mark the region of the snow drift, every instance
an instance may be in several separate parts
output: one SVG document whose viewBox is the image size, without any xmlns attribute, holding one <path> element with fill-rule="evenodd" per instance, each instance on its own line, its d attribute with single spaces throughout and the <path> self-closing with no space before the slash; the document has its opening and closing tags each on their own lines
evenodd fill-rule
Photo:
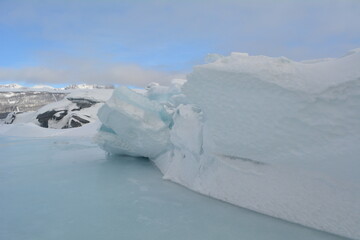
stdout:
<svg viewBox="0 0 360 240">
<path fill-rule="evenodd" d="M 196 67 L 186 83 L 177 80 L 169 87 L 150 84 L 144 93 L 137 93 L 125 88 L 115 90 L 113 96 L 99 111 L 98 115 L 103 124 L 97 136 L 99 145 L 110 153 L 149 157 L 159 167 L 165 178 L 179 183 L 201 193 L 259 212 L 318 229 L 345 236 L 360 239 L 360 189 L 358 185 L 360 168 L 360 109 L 360 50 L 353 50 L 342 58 L 295 62 L 284 57 L 274 58 L 236 53 L 226 57 L 215 55 L 208 57 L 212 62 Z"/>
</svg>

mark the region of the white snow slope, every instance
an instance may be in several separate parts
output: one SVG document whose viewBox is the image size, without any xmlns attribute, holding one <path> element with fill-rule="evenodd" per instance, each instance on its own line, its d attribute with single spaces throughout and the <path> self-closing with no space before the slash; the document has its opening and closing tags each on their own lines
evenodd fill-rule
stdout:
<svg viewBox="0 0 360 240">
<path fill-rule="evenodd" d="M 36 137 L 38 136 L 37 131 L 40 136 L 46 136 L 48 132 L 49 136 L 56 135 L 62 131 L 47 131 L 36 126 L 41 126 L 42 124 L 39 120 L 39 116 L 48 112 L 55 112 L 49 115 L 46 128 L 60 129 L 63 128 L 73 128 L 68 124 L 72 121 L 81 118 L 82 120 L 86 120 L 87 123 L 81 123 L 80 127 L 88 123 L 96 128 L 89 131 L 91 127 L 87 127 L 89 134 L 88 135 L 95 134 L 97 126 L 100 124 L 97 116 L 97 112 L 104 102 L 108 100 L 112 94 L 113 90 L 111 89 L 76 89 L 69 91 L 68 95 L 62 100 L 45 105 L 36 111 L 22 112 L 14 112 L 8 115 L 8 118 L 14 115 L 16 119 L 12 122 L 6 119 L 2 123 L 0 120 L 0 134 L 7 133 L 3 135 L 14 136 L 26 136 L 29 132 L 29 136 Z M 5 126 L 11 123 L 15 126 Z M 89 101 L 93 103 L 90 107 Z M 81 106 L 81 103 L 85 104 L 86 106 Z M 66 111 L 66 114 L 59 116 Z M 76 132 L 81 132 L 81 130 L 77 130 Z"/>
<path fill-rule="evenodd" d="M 198 192 L 259 212 L 321 230 L 360 240 L 360 160 L 360 50 L 353 50 L 342 58 L 299 62 L 295 62 L 285 58 L 274 58 L 236 53 L 226 57 L 212 57 L 213 63 L 195 67 L 185 84 L 177 79 L 170 88 L 151 83 L 143 95 L 124 88 L 116 89 L 112 97 L 99 111 L 98 115 L 103 124 L 97 136 L 98 144 L 110 153 L 150 157 L 164 174 L 164 178 L 181 184 Z"/>
</svg>

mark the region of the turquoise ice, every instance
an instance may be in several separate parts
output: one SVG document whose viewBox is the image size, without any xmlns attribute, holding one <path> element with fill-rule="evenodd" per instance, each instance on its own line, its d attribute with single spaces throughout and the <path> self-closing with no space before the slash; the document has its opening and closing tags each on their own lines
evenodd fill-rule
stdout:
<svg viewBox="0 0 360 240">
<path fill-rule="evenodd" d="M 333 235 L 307 228 L 263 215 L 203 196 L 171 182 L 163 180 L 157 168 L 146 158 L 123 157 L 107 155 L 88 139 L 55 137 L 49 138 L 18 138 L 0 137 L 0 239 L 13 240 L 35 239 L 40 240 L 75 240 L 84 239 L 88 240 L 149 239 L 159 240 L 164 239 L 225 239 L 267 239 L 293 239 L 342 239 Z"/>
</svg>

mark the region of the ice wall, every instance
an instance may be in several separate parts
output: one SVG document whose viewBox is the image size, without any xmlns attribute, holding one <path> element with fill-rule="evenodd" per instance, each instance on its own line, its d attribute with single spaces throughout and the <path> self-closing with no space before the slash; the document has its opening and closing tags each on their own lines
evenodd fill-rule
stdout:
<svg viewBox="0 0 360 240">
<path fill-rule="evenodd" d="M 349 150 L 334 147 L 350 137 L 355 138 L 359 135 L 359 112 L 360 52 L 355 52 L 342 58 L 311 63 L 304 63 L 294 62 L 280 58 L 276 59 L 262 56 L 251 56 L 236 54 L 219 59 L 213 63 L 196 67 L 193 73 L 188 76 L 189 81 L 184 88 L 184 92 L 190 102 L 200 107 L 204 112 L 207 120 L 204 129 L 204 150 L 220 154 L 238 156 L 266 163 L 281 163 L 324 160 L 347 158 L 356 159 L 360 152 L 355 147 L 351 152 L 352 156 L 348 156 Z"/>
<path fill-rule="evenodd" d="M 250 209 L 298 223 L 349 237 L 360 238 L 360 232 L 357 227 L 360 221 L 360 189 L 358 185 L 360 169 L 359 155 L 360 129 L 360 72 L 360 51 L 355 51 L 341 58 L 302 63 L 280 58 L 276 59 L 267 57 L 236 54 L 226 57 L 218 58 L 215 62 L 195 68 L 194 72 L 190 74 L 183 90 L 189 101 L 202 109 L 205 120 L 203 131 L 203 147 L 204 153 L 201 157 L 207 170 L 199 173 L 192 187 L 199 191 Z"/>
<path fill-rule="evenodd" d="M 360 109 L 360 50 L 355 50 L 341 58 L 296 62 L 283 58 L 274 58 L 236 53 L 226 57 L 215 55 L 209 58 L 212 62 L 195 68 L 184 85 L 182 81 L 175 81 L 171 87 L 150 84 L 143 95 L 124 88 L 116 90 L 113 96 L 99 111 L 99 117 L 103 124 L 97 137 L 100 146 L 111 153 L 150 157 L 159 168 L 166 178 L 179 183 L 201 193 L 259 212 L 318 229 L 360 240 L 360 189 L 358 185 L 360 169 Z"/>
</svg>

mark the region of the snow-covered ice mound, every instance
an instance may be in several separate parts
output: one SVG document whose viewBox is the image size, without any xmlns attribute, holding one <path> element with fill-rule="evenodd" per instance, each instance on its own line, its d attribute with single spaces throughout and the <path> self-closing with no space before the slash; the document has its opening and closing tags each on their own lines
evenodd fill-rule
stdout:
<svg viewBox="0 0 360 240">
<path fill-rule="evenodd" d="M 52 128 L 69 128 L 80 127 L 86 124 L 97 121 L 97 114 L 98 110 L 102 105 L 110 96 L 112 94 L 112 90 L 105 90 L 95 89 L 93 90 L 77 90 L 72 92 L 64 99 L 58 102 L 52 103 L 47 105 L 40 109 L 36 113 L 36 118 L 35 123 L 40 125 L 41 127 Z"/>
<path fill-rule="evenodd" d="M 46 105 L 35 111 L 21 112 L 10 112 L 4 122 L 6 124 L 19 124 L 32 123 L 45 128 L 49 128 L 60 129 L 80 127 L 86 124 L 98 122 L 97 112 L 102 105 L 106 101 L 111 97 L 113 90 L 111 89 L 81 89 L 79 90 L 73 90 L 63 99 Z"/>
<path fill-rule="evenodd" d="M 112 153 L 150 157 L 164 174 L 164 178 L 177 182 L 201 193 L 259 212 L 318 229 L 360 240 L 360 189 L 358 185 L 360 169 L 360 63 L 360 50 L 355 50 L 341 58 L 298 62 L 283 58 L 274 58 L 236 53 L 226 57 L 210 55 L 211 63 L 196 67 L 182 87 L 182 81 L 175 81 L 171 87 L 163 87 L 152 83 L 142 95 L 123 88 L 114 92 L 113 98 L 100 109 L 99 117 L 103 125 L 97 137 L 101 147 Z"/>
</svg>

